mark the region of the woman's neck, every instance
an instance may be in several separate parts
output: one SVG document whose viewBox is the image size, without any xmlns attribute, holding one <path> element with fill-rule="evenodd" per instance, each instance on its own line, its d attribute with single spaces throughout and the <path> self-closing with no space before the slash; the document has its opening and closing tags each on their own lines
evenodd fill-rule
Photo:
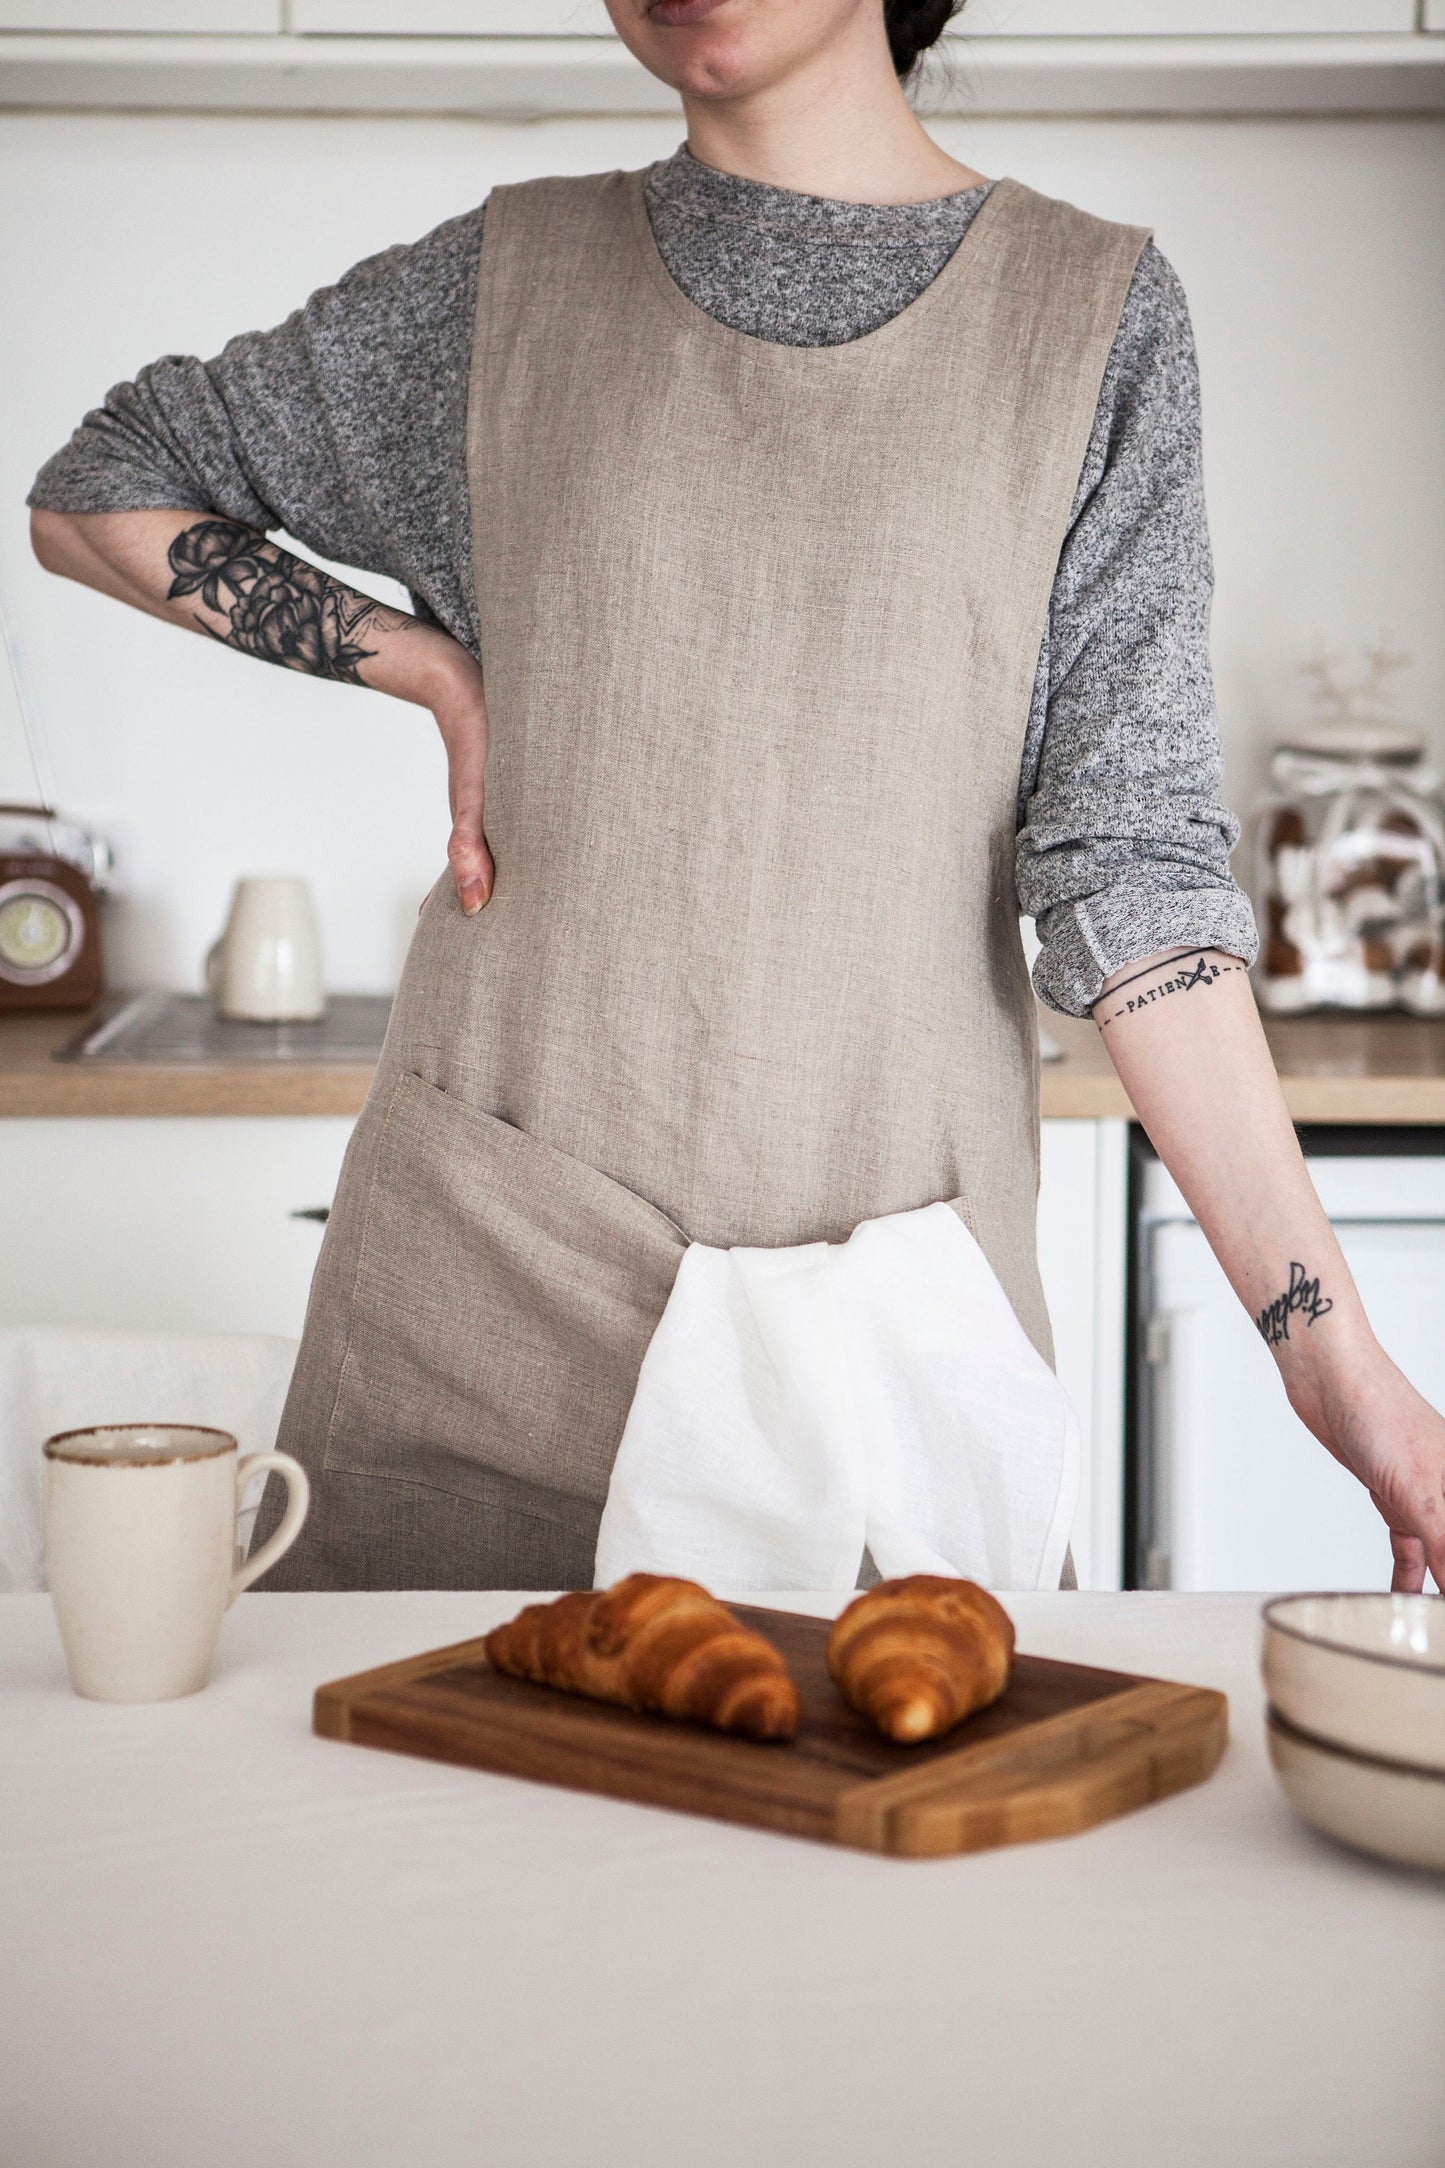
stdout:
<svg viewBox="0 0 1445 2168">
<path fill-rule="evenodd" d="M 807 65 L 792 69 L 784 79 L 729 98 L 682 91 L 690 152 L 703 163 L 718 170 L 797 192 L 836 200 L 883 205 L 931 200 L 975 186 L 987 178 L 948 156 L 921 127 L 894 74 L 886 43 L 869 13 L 860 11 L 853 34 L 835 39 Z"/>
</svg>

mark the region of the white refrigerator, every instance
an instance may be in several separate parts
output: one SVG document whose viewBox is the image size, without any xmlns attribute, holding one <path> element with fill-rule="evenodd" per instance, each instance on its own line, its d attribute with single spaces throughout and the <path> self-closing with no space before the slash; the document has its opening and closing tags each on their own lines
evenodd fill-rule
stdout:
<svg viewBox="0 0 1445 2168">
<path fill-rule="evenodd" d="M 1185 1590 L 1284 1590 L 1388 1587 L 1391 1568 L 1388 1532 L 1363 1487 L 1328 1455 L 1290 1411 L 1264 1340 L 1234 1295 L 1170 1176 L 1152 1156 L 1138 1164 L 1135 1566 L 1142 1585 Z M 1418 1389 L 1437 1406 L 1445 1407 L 1445 1156 L 1311 1156 L 1311 1171 L 1379 1339 Z"/>
</svg>

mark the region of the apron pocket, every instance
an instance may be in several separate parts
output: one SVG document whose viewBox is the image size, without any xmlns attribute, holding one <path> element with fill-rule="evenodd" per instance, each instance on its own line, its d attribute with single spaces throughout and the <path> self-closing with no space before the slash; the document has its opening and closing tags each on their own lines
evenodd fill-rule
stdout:
<svg viewBox="0 0 1445 2168">
<path fill-rule="evenodd" d="M 668 1299 L 688 1237 L 663 1212 L 590 1166 L 403 1070 L 387 1104 L 357 1248 L 347 1343 L 324 1453 L 327 1468 L 420 1483 L 483 1501 L 495 1492 L 491 1471 L 597 1504 L 603 1501 L 644 1353 Z"/>
</svg>

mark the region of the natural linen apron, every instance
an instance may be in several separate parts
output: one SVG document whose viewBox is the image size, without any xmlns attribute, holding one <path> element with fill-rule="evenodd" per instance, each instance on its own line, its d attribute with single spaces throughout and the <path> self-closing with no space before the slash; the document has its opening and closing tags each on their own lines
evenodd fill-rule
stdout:
<svg viewBox="0 0 1445 2168">
<path fill-rule="evenodd" d="M 657 254 L 636 172 L 501 187 L 489 198 L 479 270 L 467 442 L 475 573 L 491 729 L 485 823 L 497 870 L 493 901 L 469 920 L 446 873 L 424 903 L 374 1084 L 354 1134 L 323 1246 L 279 1443 L 312 1474 L 312 1518 L 270 1586 L 588 1586 L 610 1473 L 644 1356 L 689 1240 L 719 1246 L 840 1242 L 863 1220 L 942 1200 L 971 1230 L 1036 1348 L 1051 1355 L 1034 1236 L 1038 1159 L 1037 1041 L 1012 877 L 1018 770 L 1050 592 L 1109 351 L 1146 230 L 1101 221 L 1006 178 L 995 184 L 945 269 L 903 313 L 852 343 L 815 349 L 770 344 L 722 326 L 684 297 Z"/>
</svg>

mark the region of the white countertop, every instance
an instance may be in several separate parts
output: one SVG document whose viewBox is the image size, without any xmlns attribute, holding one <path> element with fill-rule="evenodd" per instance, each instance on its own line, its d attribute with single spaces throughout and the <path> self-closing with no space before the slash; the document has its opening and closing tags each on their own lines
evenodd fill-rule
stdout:
<svg viewBox="0 0 1445 2168">
<path fill-rule="evenodd" d="M 194 1699 L 135 1710 L 84 1704 L 68 1692 L 48 1597 L 0 1597 L 0 2150 L 18 2168 L 718 2168 L 1401 2168 L 1439 2168 L 1445 2149 L 1445 1880 L 1395 1870 L 1333 1846 L 1296 1821 L 1265 1762 L 1256 1667 L 1259 1604 L 1253 1597 L 1045 1595 L 1010 1598 L 1024 1649 L 1221 1687 L 1230 1695 L 1234 1741 L 1209 1784 L 1081 1837 L 942 1862 L 895 1861 L 314 1739 L 308 1725 L 316 1683 L 484 1631 L 523 1600 L 497 1595 L 244 1596 L 225 1624 L 214 1684 Z"/>
</svg>

